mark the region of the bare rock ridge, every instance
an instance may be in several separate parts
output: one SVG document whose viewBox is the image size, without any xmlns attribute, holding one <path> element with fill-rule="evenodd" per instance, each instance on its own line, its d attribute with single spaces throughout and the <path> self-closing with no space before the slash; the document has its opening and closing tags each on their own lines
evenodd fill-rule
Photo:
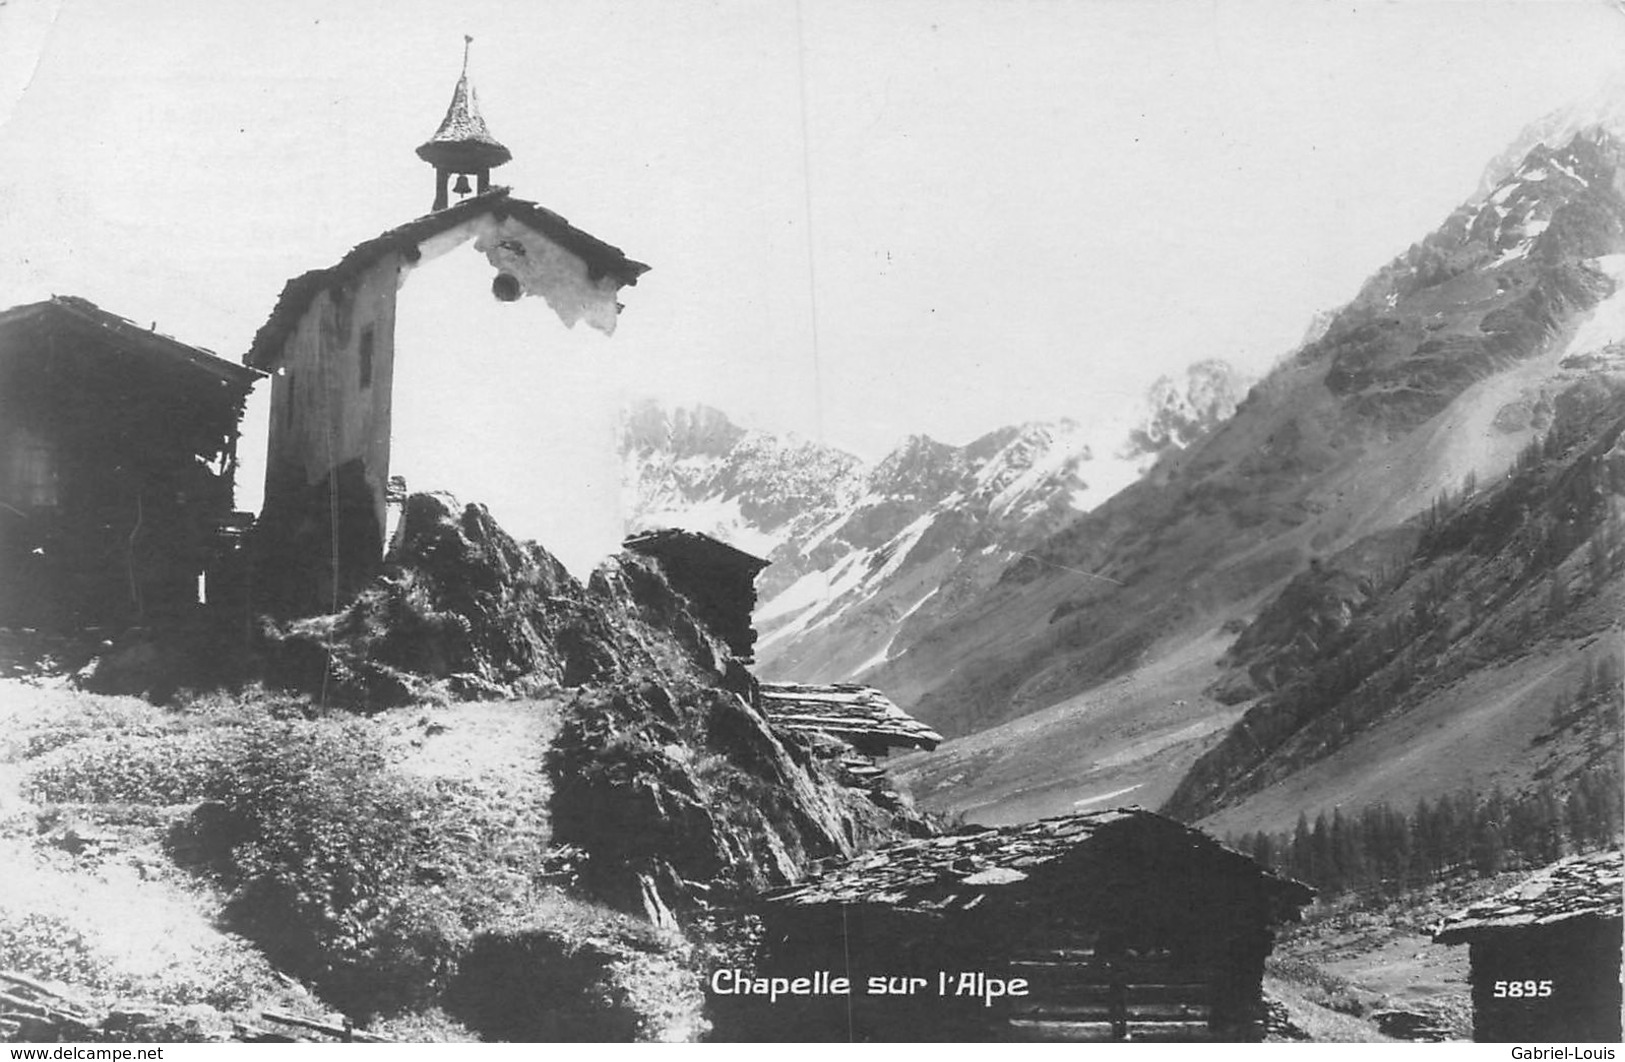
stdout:
<svg viewBox="0 0 1625 1062">
<path fill-rule="evenodd" d="M 1144 423 L 1131 430 L 1125 452 L 1128 457 L 1143 455 L 1158 457 L 1173 451 L 1182 450 L 1196 442 L 1231 415 L 1244 398 L 1248 383 L 1227 363 L 1217 359 L 1208 359 L 1190 365 L 1183 386 L 1172 377 L 1164 375 L 1154 382 L 1148 394 L 1149 409 Z"/>
<path fill-rule="evenodd" d="M 710 1029 L 703 979 L 737 941 L 727 912 L 766 889 L 796 882 L 819 860 L 841 860 L 871 846 L 937 832 L 882 776 L 853 771 L 854 747 L 827 733 L 775 726 L 749 669 L 751 582 L 762 561 L 689 533 L 644 535 L 581 582 L 536 544 L 514 541 L 482 507 L 423 493 L 409 497 L 387 564 L 339 613 L 265 622 L 250 638 L 222 605 L 196 626 L 141 631 L 135 661 L 104 667 L 127 650 L 96 641 L 104 662 L 83 670 L 85 680 L 147 692 L 158 669 L 180 673 L 185 687 L 160 706 L 59 690 L 61 701 L 12 706 L 28 750 L 11 761 L 22 819 L 9 841 L 28 894 L 121 864 L 127 875 L 105 879 L 108 892 L 135 890 L 127 911 L 183 885 L 188 916 L 217 928 L 275 995 L 238 996 L 239 966 L 203 963 L 178 983 L 141 974 L 127 993 L 125 971 L 76 958 L 55 966 L 21 951 L 28 976 L 62 977 L 83 1009 L 0 987 L 49 1022 L 27 1026 L 43 1035 L 120 1039 L 141 1034 L 118 1014 L 141 1010 L 140 1030 L 160 1038 L 286 1038 L 294 1030 L 350 1040 L 354 1025 L 391 1039 L 434 1031 L 516 1041 L 695 1038 Z M 222 994 L 175 1025 L 167 984 L 194 994 L 219 978 Z M 234 647 L 236 656 L 204 672 L 194 662 Z M 168 921 L 146 928 L 143 942 L 166 934 Z M 70 955 L 102 955 L 83 942 Z M 96 764 L 126 763 L 116 777 Z"/>
</svg>

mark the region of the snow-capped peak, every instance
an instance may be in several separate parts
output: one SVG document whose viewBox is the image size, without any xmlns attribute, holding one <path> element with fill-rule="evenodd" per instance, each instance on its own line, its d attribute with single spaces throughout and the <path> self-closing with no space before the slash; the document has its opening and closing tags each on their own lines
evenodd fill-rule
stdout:
<svg viewBox="0 0 1625 1062">
<path fill-rule="evenodd" d="M 1523 129 L 1510 145 L 1486 166 L 1473 200 L 1482 200 L 1525 160 L 1532 149 L 1538 146 L 1555 149 L 1569 143 L 1577 135 L 1588 130 L 1600 130 L 1619 138 L 1625 138 L 1625 72 L 1615 75 L 1586 99 L 1544 115 Z"/>
</svg>

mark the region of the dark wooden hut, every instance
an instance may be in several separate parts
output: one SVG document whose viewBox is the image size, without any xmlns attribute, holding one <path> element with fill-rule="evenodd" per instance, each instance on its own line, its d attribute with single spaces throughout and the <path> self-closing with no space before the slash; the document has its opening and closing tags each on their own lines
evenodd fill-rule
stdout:
<svg viewBox="0 0 1625 1062">
<path fill-rule="evenodd" d="M 1614 850 L 1567 858 L 1537 873 L 1518 886 L 1457 913 L 1445 921 L 1433 938 L 1441 944 L 1469 943 L 1475 1042 L 1571 1040 L 1618 1042 L 1621 1038 L 1622 881 L 1625 877 L 1621 851 Z"/>
<path fill-rule="evenodd" d="M 624 549 L 658 560 L 673 588 L 691 599 L 700 618 L 718 634 L 743 663 L 753 660 L 756 633 L 750 622 L 756 603 L 755 578 L 769 562 L 705 534 L 679 529 L 657 529 L 633 535 L 623 542 Z"/>
<path fill-rule="evenodd" d="M 738 990 L 736 973 L 711 986 L 721 1036 L 894 1041 L 926 1039 L 1007 1040 L 1251 1040 L 1260 1036 L 1262 974 L 1275 923 L 1294 919 L 1313 894 L 1198 831 L 1151 812 L 1131 807 L 906 842 L 852 859 L 764 897 L 759 912 L 763 932 L 753 977 L 794 979 L 828 973 L 849 979 L 849 992 L 782 996 L 775 1002 Z"/>
<path fill-rule="evenodd" d="M 198 601 L 199 577 L 218 562 L 248 518 L 232 511 L 237 439 L 245 399 L 259 373 L 100 309 L 83 298 L 60 296 L 0 312 L 0 626 L 60 628 L 123 625 L 173 617 Z"/>
</svg>

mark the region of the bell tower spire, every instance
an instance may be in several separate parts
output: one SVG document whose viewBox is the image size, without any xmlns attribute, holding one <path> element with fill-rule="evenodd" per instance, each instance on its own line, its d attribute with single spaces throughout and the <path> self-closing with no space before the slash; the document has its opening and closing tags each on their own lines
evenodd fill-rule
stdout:
<svg viewBox="0 0 1625 1062">
<path fill-rule="evenodd" d="M 457 175 L 456 193 L 464 195 L 471 191 L 468 181 L 470 174 L 477 179 L 477 192 L 483 193 L 490 188 L 490 170 L 511 160 L 511 152 L 491 135 L 478 109 L 476 96 L 468 77 L 468 62 L 472 37 L 466 34 L 462 71 L 445 116 L 433 137 L 415 150 L 417 155 L 436 169 L 436 188 L 432 211 L 443 210 L 449 205 L 448 183 L 453 175 Z"/>
</svg>

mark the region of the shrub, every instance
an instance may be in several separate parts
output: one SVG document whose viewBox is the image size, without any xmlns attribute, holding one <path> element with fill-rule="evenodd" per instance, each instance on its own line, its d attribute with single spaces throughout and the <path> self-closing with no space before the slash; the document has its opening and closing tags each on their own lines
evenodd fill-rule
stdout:
<svg viewBox="0 0 1625 1062">
<path fill-rule="evenodd" d="M 184 734 L 113 733 L 75 738 L 38 755 L 27 781 L 33 799 L 44 802 L 178 804 L 202 800 L 223 788 L 237 756 L 237 732 L 210 730 Z"/>
<path fill-rule="evenodd" d="M 446 996 L 448 1010 L 487 1038 L 522 1041 L 668 1041 L 697 1039 L 710 1028 L 703 1016 L 705 999 L 692 951 L 677 937 L 656 931 L 647 923 L 557 893 L 543 896 L 525 918 L 496 925 L 476 936 Z"/>
<path fill-rule="evenodd" d="M 225 912 L 232 927 L 255 941 L 278 966 L 311 980 L 341 1008 L 363 1015 L 425 999 L 447 971 L 465 933 L 454 913 L 428 889 L 419 889 L 413 875 L 429 846 L 435 812 L 429 788 L 386 774 L 384 754 L 357 724 L 340 727 L 274 722 L 243 730 L 237 754 L 216 778 L 212 796 L 170 840 L 176 856 L 213 867 L 232 890 Z"/>
<path fill-rule="evenodd" d="M 105 983 L 108 973 L 107 963 L 82 932 L 57 915 L 29 911 L 0 917 L 0 967 L 28 971 L 37 976 L 80 984 Z"/>
</svg>

